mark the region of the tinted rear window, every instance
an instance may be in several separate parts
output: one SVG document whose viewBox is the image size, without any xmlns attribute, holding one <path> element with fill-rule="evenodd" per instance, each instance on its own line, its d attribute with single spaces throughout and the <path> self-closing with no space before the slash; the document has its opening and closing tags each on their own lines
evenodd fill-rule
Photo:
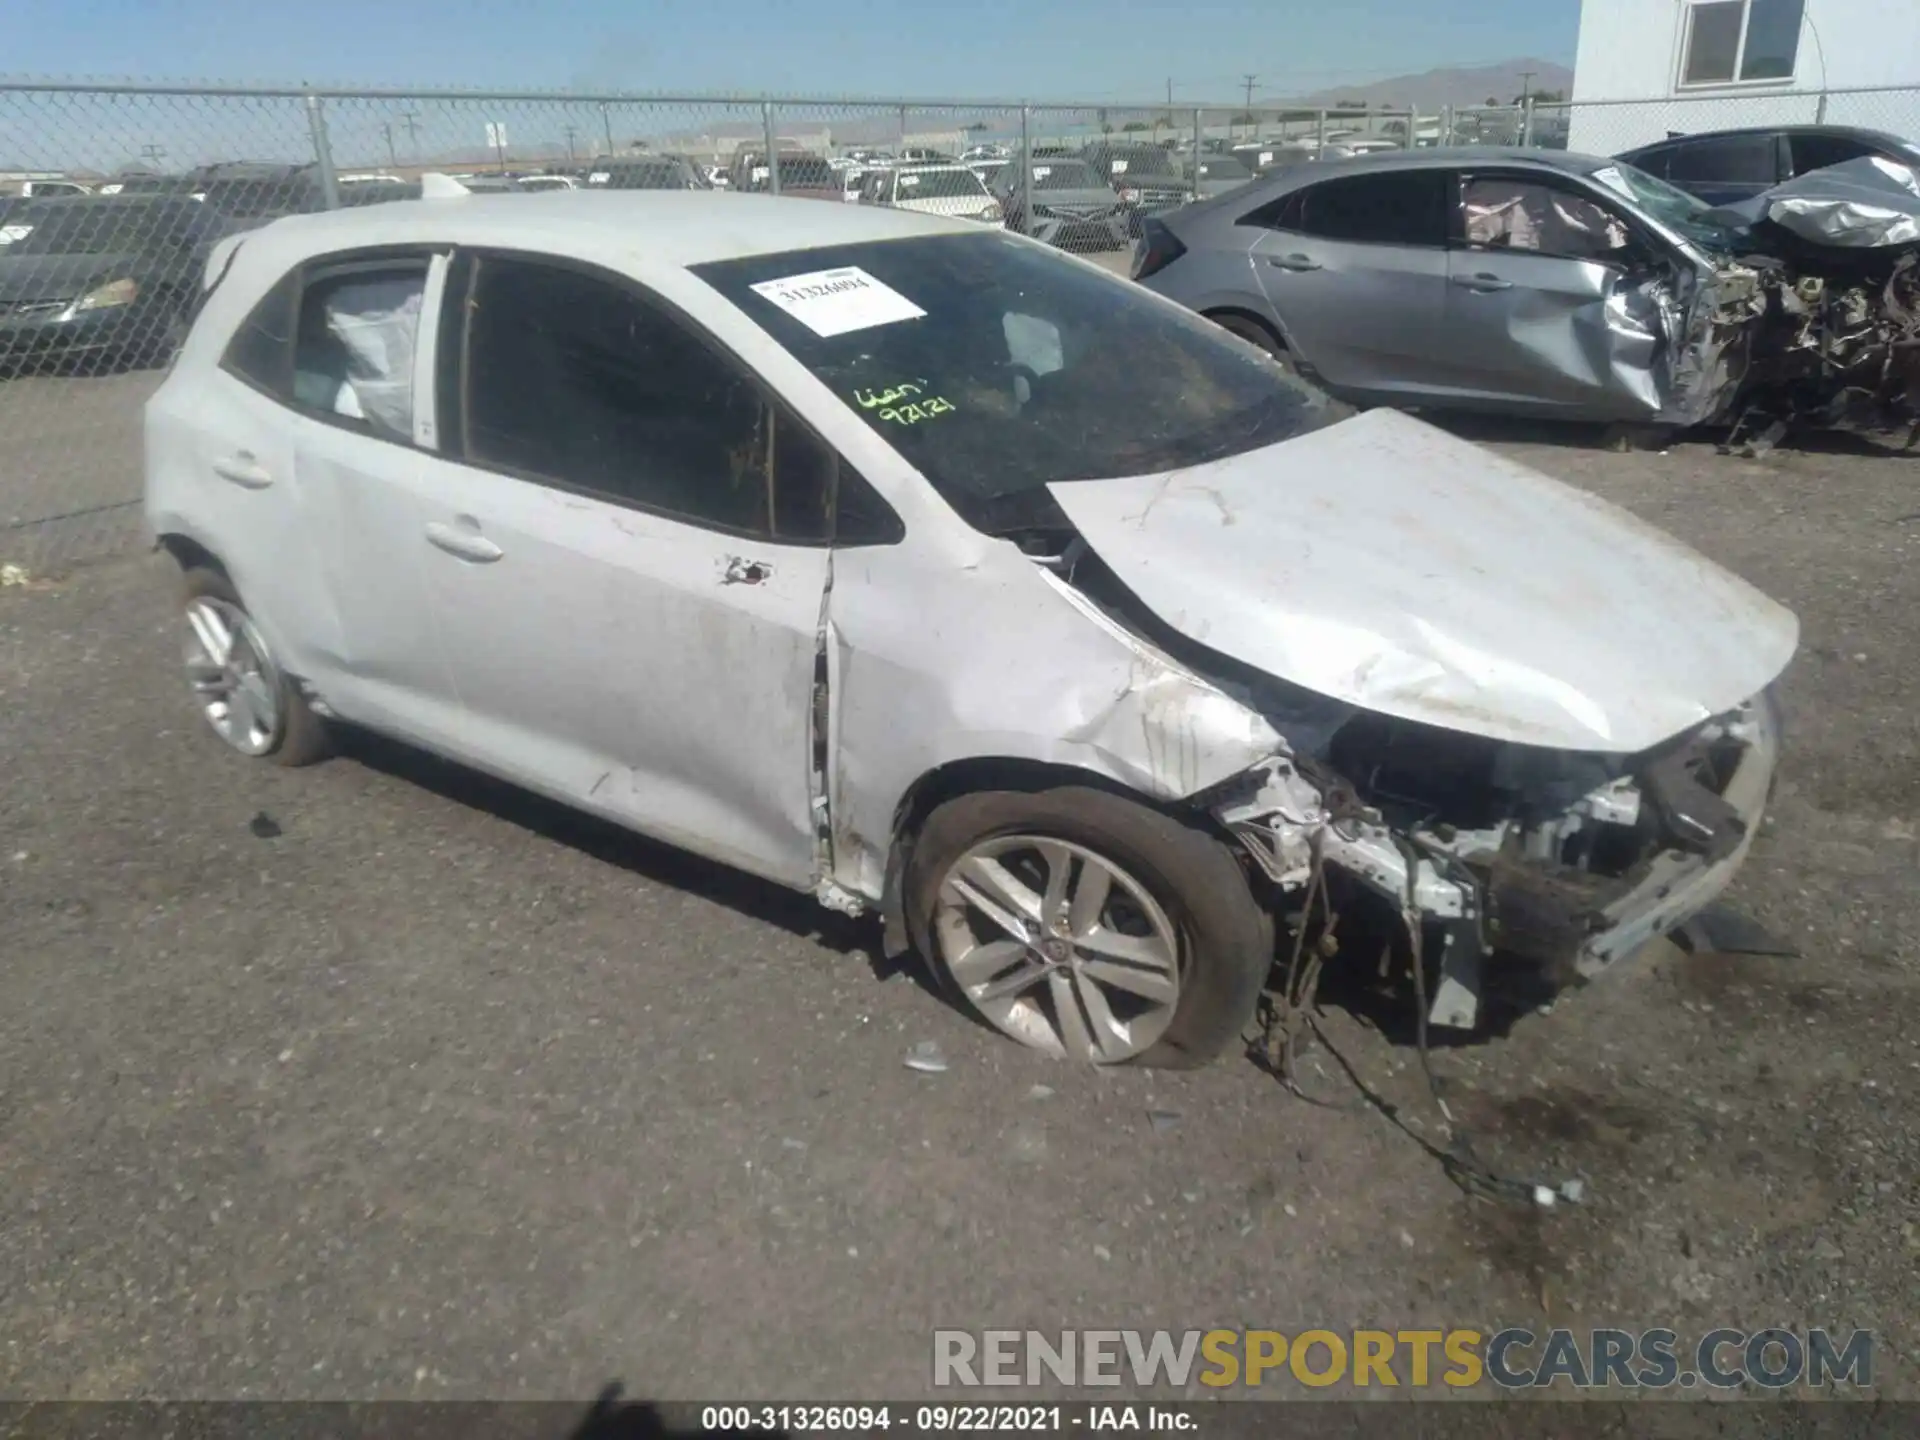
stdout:
<svg viewBox="0 0 1920 1440">
<path fill-rule="evenodd" d="M 1302 233 L 1332 240 L 1419 246 L 1443 246 L 1447 241 L 1448 173 L 1423 169 L 1341 177 L 1320 182 L 1302 191 L 1296 228 Z"/>
<path fill-rule="evenodd" d="M 1771 185 L 1777 182 L 1776 139 L 1771 135 L 1705 138 L 1670 147 L 1665 177 L 1681 184 L 1707 182 Z"/>
</svg>

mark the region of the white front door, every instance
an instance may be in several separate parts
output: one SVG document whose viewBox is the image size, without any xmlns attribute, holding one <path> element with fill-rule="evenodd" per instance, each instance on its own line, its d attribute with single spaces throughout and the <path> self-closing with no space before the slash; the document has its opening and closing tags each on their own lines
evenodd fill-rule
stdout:
<svg viewBox="0 0 1920 1440">
<path fill-rule="evenodd" d="M 814 880 L 812 700 L 821 613 L 830 567 L 825 520 L 801 493 L 812 480 L 802 435 L 741 370 L 624 280 L 521 258 L 480 255 L 468 298 L 459 435 L 442 437 L 462 461 L 436 470 L 436 511 L 419 541 L 433 616 L 467 720 L 465 745 L 476 763 L 674 842 L 798 887 Z M 790 491 L 776 498 L 775 471 Z"/>
</svg>

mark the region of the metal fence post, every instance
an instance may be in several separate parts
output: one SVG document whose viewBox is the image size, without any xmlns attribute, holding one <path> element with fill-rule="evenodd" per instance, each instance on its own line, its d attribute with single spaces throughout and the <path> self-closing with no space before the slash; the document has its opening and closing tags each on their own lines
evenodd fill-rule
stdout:
<svg viewBox="0 0 1920 1440">
<path fill-rule="evenodd" d="M 323 100 L 318 96 L 309 94 L 304 98 L 320 190 L 322 205 L 327 209 L 340 208 L 340 200 L 337 177 L 327 132 Z"/>
<path fill-rule="evenodd" d="M 763 101 L 763 124 L 766 148 L 768 175 L 768 193 L 778 196 L 781 192 L 781 182 L 774 107 L 771 100 Z"/>
<path fill-rule="evenodd" d="M 1327 142 L 1327 113 L 1326 109 L 1320 109 L 1316 115 L 1316 159 L 1325 158 L 1325 150 Z"/>
<path fill-rule="evenodd" d="M 1441 146 L 1452 146 L 1454 137 L 1454 111 L 1452 105 L 1443 105 L 1440 109 L 1436 143 Z"/>
<path fill-rule="evenodd" d="M 1523 105 L 1521 138 L 1520 142 L 1523 147 L 1531 147 L 1534 142 L 1535 100 L 1533 96 L 1527 95 L 1524 99 Z"/>
<path fill-rule="evenodd" d="M 1020 159 L 1021 233 L 1031 235 L 1033 231 L 1032 170 L 1033 164 L 1031 137 L 1031 107 L 1023 104 L 1020 117 Z"/>
<path fill-rule="evenodd" d="M 1193 154 L 1192 159 L 1192 192 L 1195 202 L 1200 198 L 1200 185 L 1203 144 L 1203 112 L 1197 106 L 1192 113 Z"/>
</svg>

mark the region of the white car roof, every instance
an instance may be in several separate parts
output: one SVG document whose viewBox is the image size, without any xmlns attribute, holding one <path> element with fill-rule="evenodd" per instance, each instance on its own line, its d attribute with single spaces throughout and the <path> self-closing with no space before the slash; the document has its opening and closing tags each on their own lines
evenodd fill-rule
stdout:
<svg viewBox="0 0 1920 1440">
<path fill-rule="evenodd" d="M 874 207 L 854 207 L 811 199 L 689 191 L 555 190 L 510 194 L 480 194 L 394 202 L 283 218 L 245 236 L 256 263 L 287 268 L 313 255 L 372 246 L 441 243 L 499 247 L 564 255 L 621 253 L 634 274 L 661 267 L 676 268 L 757 255 L 942 233 L 974 233 L 972 224 Z"/>
</svg>

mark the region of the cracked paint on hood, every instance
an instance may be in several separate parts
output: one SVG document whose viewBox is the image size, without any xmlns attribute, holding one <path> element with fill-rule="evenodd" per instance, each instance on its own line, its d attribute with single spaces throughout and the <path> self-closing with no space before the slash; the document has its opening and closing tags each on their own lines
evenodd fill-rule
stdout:
<svg viewBox="0 0 1920 1440">
<path fill-rule="evenodd" d="M 1398 412 L 1379 410 L 1263 450 L 1180 471 L 1048 487 L 1072 523 L 1119 579 L 1165 622 L 1195 641 L 1295 684 L 1366 709 L 1491 738 L 1556 748 L 1625 753 L 1641 751 L 1744 701 L 1778 676 L 1798 643 L 1796 617 L 1753 587 L 1654 527 L 1597 499 Z"/>
</svg>

